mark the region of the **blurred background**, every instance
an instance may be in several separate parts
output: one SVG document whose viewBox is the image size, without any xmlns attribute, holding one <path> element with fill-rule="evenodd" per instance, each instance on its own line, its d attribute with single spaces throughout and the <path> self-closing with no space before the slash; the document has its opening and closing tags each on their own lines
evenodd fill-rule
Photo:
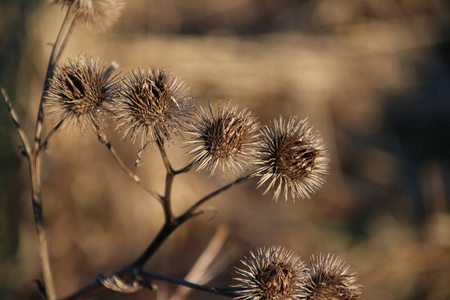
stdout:
<svg viewBox="0 0 450 300">
<path fill-rule="evenodd" d="M 186 80 L 198 105 L 229 99 L 253 111 L 264 125 L 277 116 L 307 118 L 322 134 L 331 152 L 331 172 L 323 189 L 309 201 L 273 203 L 270 195 L 262 196 L 263 189 L 256 189 L 256 181 L 247 182 L 220 195 L 206 205 L 208 215 L 190 221 L 175 232 L 146 266 L 147 270 L 184 278 L 218 230 L 227 234 L 222 250 L 207 269 L 208 284 L 222 286 L 232 283 L 233 268 L 248 251 L 260 246 L 283 245 L 307 260 L 311 254 L 332 252 L 346 260 L 360 276 L 366 299 L 450 299 L 450 4 L 444 0 L 215 0 L 166 1 L 148 0 L 129 0 L 118 23 L 105 34 L 91 34 L 77 28 L 62 59 L 84 53 L 119 63 L 122 74 L 138 66 L 165 66 Z M 52 264 L 58 296 L 62 297 L 93 281 L 98 273 L 109 274 L 128 264 L 143 251 L 163 224 L 161 207 L 125 175 L 93 133 L 59 132 L 51 141 L 43 166 L 43 189 L 44 211 L 50 238 Z M 36 231 L 32 216 L 27 165 L 17 152 L 18 136 L 4 104 L 0 106 L 0 299 L 40 299 L 32 279 L 40 277 Z M 31 135 L 50 49 L 64 14 L 60 7 L 42 1 L 0 0 L 0 82 L 7 90 L 22 120 L 23 127 Z M 175 212 L 180 213 L 202 196 L 234 179 L 233 175 L 209 177 L 205 172 L 192 172 L 176 178 L 173 192 Z M 158 151 L 148 148 L 137 171 L 153 189 L 163 192 L 165 173 Z M 160 283 L 158 293 L 143 291 L 130 295 L 103 293 L 94 299 L 170 299 L 177 286 Z M 137 148 L 110 129 L 109 136 L 126 162 L 133 166 Z M 175 168 L 184 166 L 188 158 L 176 140 L 167 150 Z M 223 297 L 193 291 L 186 299 L 219 299 Z"/>
</svg>

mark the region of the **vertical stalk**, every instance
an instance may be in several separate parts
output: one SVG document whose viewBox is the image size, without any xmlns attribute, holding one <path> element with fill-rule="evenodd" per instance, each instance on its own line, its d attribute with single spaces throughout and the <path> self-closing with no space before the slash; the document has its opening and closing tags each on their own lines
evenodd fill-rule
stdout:
<svg viewBox="0 0 450 300">
<path fill-rule="evenodd" d="M 174 224 L 175 218 L 172 211 L 171 202 L 171 192 L 175 173 L 170 163 L 166 152 L 164 146 L 163 142 L 158 139 L 157 144 L 166 169 L 166 175 L 165 190 L 163 203 L 163 207 L 165 218 L 166 224 Z"/>
<path fill-rule="evenodd" d="M 38 237 L 38 248 L 40 259 L 45 289 L 45 298 L 51 300 L 56 299 L 56 296 L 50 264 L 49 249 L 47 236 L 44 221 L 41 194 L 41 157 L 38 152 L 34 151 L 29 159 L 29 166 L 31 185 L 32 206 Z"/>
<path fill-rule="evenodd" d="M 38 237 L 38 246 L 45 290 L 45 298 L 49 300 L 57 299 L 50 265 L 49 249 L 47 235 L 44 224 L 43 209 L 41 195 L 41 154 L 44 147 L 53 134 L 53 129 L 49 134 L 43 143 L 41 139 L 42 135 L 44 118 L 44 111 L 43 106 L 45 97 L 50 85 L 50 81 L 53 76 L 54 69 L 58 59 L 63 51 L 74 26 L 74 20 L 69 24 L 71 13 L 71 7 L 69 7 L 59 31 L 55 42 L 52 46 L 52 50 L 47 69 L 40 101 L 38 108 L 38 114 L 36 120 L 33 148 L 28 158 L 31 184 L 32 204 L 33 211 Z M 60 127 L 59 123 L 55 131 Z M 70 28 L 67 30 L 67 25 Z"/>
</svg>

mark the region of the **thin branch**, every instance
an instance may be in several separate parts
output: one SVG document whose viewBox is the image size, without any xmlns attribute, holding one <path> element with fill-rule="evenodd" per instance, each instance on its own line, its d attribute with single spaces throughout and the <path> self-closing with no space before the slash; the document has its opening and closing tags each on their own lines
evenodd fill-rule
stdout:
<svg viewBox="0 0 450 300">
<path fill-rule="evenodd" d="M 31 153 L 31 150 L 29 142 L 27 137 L 21 126 L 21 123 L 19 118 L 7 94 L 5 89 L 1 86 L 0 85 L 1 91 L 1 93 L 5 103 L 6 104 L 10 115 L 13 121 L 18 133 L 20 137 L 27 157 L 30 157 Z"/>
<path fill-rule="evenodd" d="M 142 268 L 142 267 L 150 258 L 175 229 L 179 227 L 182 224 L 172 224 L 166 223 L 161 229 L 157 236 L 154 239 L 151 243 L 145 250 L 134 262 L 130 264 L 131 267 L 138 268 Z"/>
<path fill-rule="evenodd" d="M 50 263 L 48 240 L 44 223 L 43 211 L 41 195 L 41 156 L 37 155 L 37 152 L 33 152 L 30 158 L 29 164 L 29 168 L 31 183 L 32 203 L 33 211 L 38 237 L 38 247 L 46 295 L 46 298 L 50 300 L 56 299 L 55 287 L 54 287 Z"/>
<path fill-rule="evenodd" d="M 174 172 L 173 168 L 172 168 L 170 163 L 166 152 L 164 146 L 163 142 L 158 140 L 157 142 L 158 148 L 160 152 L 162 158 L 166 169 L 168 173 L 169 173 L 173 174 Z"/>
<path fill-rule="evenodd" d="M 141 180 L 141 178 L 130 169 L 121 158 L 109 141 L 104 133 L 99 132 L 98 135 L 98 140 L 107 147 L 107 148 L 113 156 L 116 161 L 125 173 L 132 179 L 140 186 L 150 195 L 154 198 L 161 203 L 162 203 L 163 199 L 164 198 L 157 193 L 146 186 Z"/>
<path fill-rule="evenodd" d="M 232 298 L 237 296 L 236 292 L 240 291 L 240 288 L 232 287 L 215 287 L 199 285 L 188 281 L 160 274 L 143 271 L 142 269 L 124 268 L 124 269 L 111 276 L 124 281 L 129 281 L 133 284 L 133 280 L 140 280 L 144 279 L 147 283 L 156 280 L 163 281 L 188 287 L 194 289 L 224 296 Z M 96 281 L 88 285 L 69 296 L 59 300 L 74 300 L 85 299 L 97 295 L 99 292 L 107 289 L 97 277 Z"/>
<path fill-rule="evenodd" d="M 166 223 L 160 230 L 159 232 L 152 242 L 145 250 L 138 259 L 137 259 L 128 266 L 121 270 L 115 273 L 116 276 L 122 279 L 129 277 L 133 270 L 140 269 L 156 251 L 162 244 L 167 238 L 179 225 L 175 224 L 168 224 Z M 70 295 L 66 297 L 60 300 L 68 300 L 85 299 L 95 295 L 106 289 L 97 279 L 96 281 L 82 288 Z"/>
<path fill-rule="evenodd" d="M 166 152 L 163 143 L 158 140 L 157 144 L 166 169 L 166 175 L 165 190 L 163 204 L 162 202 L 163 207 L 166 225 L 170 224 L 174 224 L 175 217 L 174 217 L 171 205 L 171 194 L 174 176 L 175 176 L 174 171 L 170 163 Z"/>
<path fill-rule="evenodd" d="M 61 44 L 63 33 L 65 29 L 70 18 L 71 12 L 71 5 L 68 9 L 55 41 L 55 42 L 52 46 L 52 50 L 48 64 L 40 101 L 38 108 L 38 113 L 35 128 L 35 132 L 34 149 L 39 149 L 41 145 L 41 137 L 43 126 L 44 118 L 43 103 L 44 105 L 45 96 L 48 90 L 50 85 L 50 81 L 53 76 L 54 68 L 65 47 L 66 43 Z M 73 30 L 69 29 L 63 41 L 67 41 L 72 31 Z M 70 27 L 72 29 L 73 22 Z"/>
<path fill-rule="evenodd" d="M 172 232 L 188 220 L 197 215 L 195 211 L 196 209 L 208 200 L 237 184 L 242 183 L 246 181 L 252 177 L 254 173 L 249 174 L 249 175 L 242 177 L 227 185 L 209 194 L 198 201 L 192 206 L 182 215 L 176 218 L 172 221 L 167 218 L 165 224 L 156 237 L 139 258 L 130 265 L 137 268 L 141 268 L 150 258 L 156 251 L 159 247 Z M 167 201 L 164 199 L 164 203 Z"/>
<path fill-rule="evenodd" d="M 60 45 L 61 45 L 57 52 L 56 56 L 54 59 L 54 63 L 56 64 L 59 60 L 68 42 L 70 36 L 74 28 L 75 24 L 75 19 L 73 19 L 63 41 Z"/>
<path fill-rule="evenodd" d="M 188 287 L 194 289 L 211 293 L 221 295 L 232 298 L 238 296 L 235 292 L 239 291 L 239 288 L 227 287 L 218 287 L 206 286 L 200 285 L 193 283 L 180 279 L 168 276 L 155 273 L 148 272 L 141 270 L 137 270 L 137 275 L 150 281 L 152 280 L 150 279 L 163 281 L 179 285 Z"/>
<path fill-rule="evenodd" d="M 163 207 L 165 219 L 165 222 L 169 224 L 173 224 L 175 220 L 171 205 L 171 192 L 173 183 L 174 175 L 172 172 L 167 172 L 166 174 L 165 191 L 163 203 Z"/>
<path fill-rule="evenodd" d="M 215 196 L 237 184 L 242 183 L 253 177 L 255 173 L 251 173 L 234 181 L 224 186 L 202 198 L 192 206 L 182 215 L 176 218 L 171 222 L 166 221 L 164 225 L 151 243 L 137 259 L 121 271 L 114 274 L 121 278 L 130 273 L 130 270 L 135 270 L 142 273 L 141 269 L 146 262 L 150 259 L 163 243 L 177 228 L 197 214 L 195 210 L 200 206 Z M 85 299 L 86 297 L 95 295 L 106 288 L 97 281 L 82 288 L 64 299 L 65 300 Z M 237 296 L 232 291 L 237 289 L 227 289 L 223 290 L 213 287 L 204 287 L 189 283 L 182 280 L 178 282 L 173 282 L 184 285 L 201 290 L 228 296 L 228 291 L 230 297 Z M 155 279 L 164 280 L 168 278 L 168 277 L 155 278 L 160 275 L 144 272 L 141 276 Z"/>
<path fill-rule="evenodd" d="M 64 120 L 60 120 L 52 129 L 47 135 L 44 140 L 41 144 L 37 151 L 39 153 L 46 148 L 51 138 L 61 126 L 62 125 Z"/>
<path fill-rule="evenodd" d="M 251 173 L 247 175 L 239 178 L 232 182 L 222 187 L 207 195 L 199 200 L 187 210 L 184 214 L 177 218 L 177 221 L 181 223 L 185 221 L 185 219 L 188 219 L 196 215 L 197 215 L 195 211 L 195 210 L 207 201 L 221 193 L 236 185 L 240 183 L 242 183 L 252 178 L 254 174 L 255 173 Z"/>
<path fill-rule="evenodd" d="M 173 170 L 174 175 L 176 175 L 189 172 L 192 168 L 194 164 L 194 162 L 192 162 L 190 163 L 186 166 L 178 170 Z"/>
</svg>

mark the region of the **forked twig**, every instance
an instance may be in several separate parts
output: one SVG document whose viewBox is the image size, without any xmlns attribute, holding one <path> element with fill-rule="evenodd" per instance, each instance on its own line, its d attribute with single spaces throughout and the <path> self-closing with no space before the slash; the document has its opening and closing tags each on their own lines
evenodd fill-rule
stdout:
<svg viewBox="0 0 450 300">
<path fill-rule="evenodd" d="M 25 151 L 26 156 L 29 158 L 31 154 L 31 150 L 29 142 L 27 137 L 21 126 L 19 117 L 18 116 L 11 102 L 5 89 L 1 86 L 0 87 L 2 96 L 7 107 L 10 115 L 13 121 L 21 140 Z"/>
<path fill-rule="evenodd" d="M 52 300 L 56 298 L 50 265 L 49 249 L 47 236 L 44 224 L 43 212 L 41 194 L 41 157 L 39 154 L 40 143 L 36 144 L 38 148 L 31 149 L 28 139 L 20 124 L 19 118 L 13 107 L 7 94 L 2 86 L 1 90 L 3 98 L 8 108 L 11 117 L 15 125 L 21 139 L 24 150 L 28 161 L 31 186 L 32 206 L 38 238 L 38 247 L 43 276 L 43 284 L 45 288 L 45 295 L 47 299 Z"/>
<path fill-rule="evenodd" d="M 140 256 L 133 262 L 122 270 L 115 273 L 119 278 L 126 277 L 130 270 L 138 270 L 142 276 L 151 279 L 165 280 L 165 278 L 170 278 L 161 275 L 143 272 L 141 270 L 144 265 L 153 255 L 170 235 L 180 226 L 187 221 L 198 215 L 195 210 L 207 201 L 221 193 L 238 184 L 247 181 L 253 177 L 254 173 L 251 173 L 232 182 L 222 187 L 200 199 L 183 214 L 171 221 L 170 219 L 166 219 L 165 223 L 153 240 Z M 106 288 L 102 284 L 96 281 L 80 289 L 64 299 L 65 300 L 83 299 L 97 294 Z M 218 294 L 224 295 L 233 296 L 233 289 L 225 289 L 222 291 L 209 287 L 205 287 L 181 280 L 177 281 L 169 281 L 182 285 L 201 290 L 215 293 L 216 290 Z"/>
<path fill-rule="evenodd" d="M 38 150 L 39 153 L 46 148 L 51 138 L 57 131 L 61 126 L 63 124 L 63 120 L 61 120 L 55 125 L 47 135 L 44 140 L 41 144 Z"/>
</svg>

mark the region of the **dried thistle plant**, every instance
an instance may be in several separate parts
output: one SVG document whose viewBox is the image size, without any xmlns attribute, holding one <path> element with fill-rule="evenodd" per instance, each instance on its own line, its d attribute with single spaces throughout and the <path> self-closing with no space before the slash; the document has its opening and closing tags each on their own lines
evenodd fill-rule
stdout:
<svg viewBox="0 0 450 300">
<path fill-rule="evenodd" d="M 308 299 L 315 300 L 356 300 L 361 299 L 362 293 L 362 287 L 358 282 L 358 277 L 344 261 L 332 254 L 325 255 L 321 254 L 318 257 L 313 255 L 310 259 L 311 269 L 311 278 L 308 284 L 308 289 L 311 291 Z"/>
<path fill-rule="evenodd" d="M 258 187 L 268 183 L 267 187 L 264 194 L 268 193 L 273 187 L 275 189 L 273 198 L 276 202 L 282 191 L 286 202 L 289 194 L 294 200 L 298 198 L 306 199 L 319 190 L 324 183 L 326 174 L 328 173 L 329 161 L 328 153 L 321 137 L 305 119 L 299 120 L 295 117 L 291 117 L 288 121 L 281 117 L 277 120 L 274 120 L 269 126 L 265 126 L 262 130 L 263 140 L 258 150 L 259 155 L 257 161 L 258 168 L 257 175 L 261 176 Z"/>
<path fill-rule="evenodd" d="M 63 7 L 67 7 L 69 14 L 73 19 L 76 24 L 84 25 L 90 29 L 99 32 L 104 31 L 113 25 L 119 17 L 124 6 L 124 2 L 121 0 L 54 0 L 53 3 L 59 3 L 63 5 Z"/>
<path fill-rule="evenodd" d="M 165 69 L 149 68 L 138 68 L 127 74 L 123 80 L 122 85 L 121 96 L 115 105 L 114 112 L 120 123 L 118 129 L 123 131 L 124 137 L 130 137 L 135 142 L 139 134 L 141 137 L 141 147 L 144 148 L 147 143 L 152 142 L 162 143 L 166 140 L 170 139 L 170 134 L 173 133 L 180 135 L 182 130 L 193 115 L 194 109 L 189 92 L 189 88 L 181 79 Z"/>
<path fill-rule="evenodd" d="M 192 136 L 187 143 L 196 147 L 189 152 L 192 163 L 199 163 L 197 170 L 205 169 L 213 176 L 218 168 L 222 172 L 231 171 L 238 175 L 247 167 L 254 162 L 255 154 L 255 146 L 258 140 L 258 134 L 259 124 L 256 117 L 252 113 L 246 109 L 239 110 L 238 106 L 232 106 L 230 100 L 225 104 L 219 103 L 215 110 L 210 103 L 207 109 L 201 108 L 191 123 L 191 128 L 186 132 Z"/>
<path fill-rule="evenodd" d="M 50 82 L 50 87 L 45 96 L 45 105 L 50 117 L 56 120 L 57 123 L 62 122 L 63 126 L 70 125 L 83 131 L 86 126 L 92 126 L 96 132 L 106 125 L 110 113 L 109 106 L 118 95 L 118 84 L 117 77 L 112 75 L 118 66 L 115 62 L 107 63 L 97 58 L 83 55 L 79 56 L 64 63 L 56 66 L 53 77 Z"/>
<path fill-rule="evenodd" d="M 94 282 L 76 291 L 64 299 L 84 299 L 106 289 L 124 293 L 132 293 L 144 288 L 153 289 L 155 280 L 165 281 L 192 288 L 237 299 L 252 300 L 267 300 L 324 299 L 341 300 L 360 299 L 362 292 L 356 276 L 343 261 L 332 255 L 311 257 L 311 272 L 294 252 L 281 247 L 259 248 L 241 261 L 244 267 L 236 269 L 236 285 L 229 287 L 210 287 L 163 275 L 144 271 L 143 267 L 173 232 L 189 220 L 202 214 L 201 206 L 217 195 L 240 183 L 260 176 L 258 187 L 268 184 L 264 194 L 273 188 L 275 201 L 283 194 L 285 199 L 308 198 L 323 186 L 329 163 L 328 153 L 321 137 L 306 121 L 292 117 L 287 120 L 281 117 L 261 129 L 256 117 L 248 110 L 233 106 L 230 101 L 196 111 L 187 85 L 177 76 L 163 68 L 137 68 L 126 74 L 120 82 L 114 74 L 118 64 L 104 62 L 99 59 L 81 55 L 62 64 L 57 64 L 70 36 L 73 25 L 85 24 L 101 29 L 110 26 L 121 10 L 123 2 L 115 0 L 54 0 L 67 8 L 67 13 L 52 49 L 36 120 L 34 141 L 33 145 L 22 128 L 5 90 L 1 89 L 2 95 L 22 141 L 22 153 L 27 158 L 30 169 L 32 204 L 39 241 L 39 252 L 44 282 L 37 280 L 43 299 L 57 300 L 50 263 L 50 255 L 43 218 L 41 195 L 41 159 L 50 138 L 62 127 L 70 125 L 81 130 L 88 126 L 93 128 L 100 142 L 104 144 L 123 171 L 163 207 L 164 223 L 159 232 L 139 256 L 122 269 L 108 276 L 98 275 Z M 103 131 L 111 114 L 119 121 L 118 128 L 135 143 L 139 136 L 141 147 L 138 157 L 148 143 L 157 143 L 164 164 L 166 177 L 163 195 L 147 187 L 140 177 L 121 158 Z M 232 171 L 237 175 L 249 168 L 250 172 L 200 198 L 178 216 L 173 211 L 172 196 L 174 177 L 180 174 L 189 172 L 196 162 L 199 170 L 206 169 L 212 176 L 217 172 Z M 174 134 L 182 136 L 186 133 L 192 137 L 185 142 L 194 148 L 189 151 L 190 161 L 182 168 L 175 171 L 165 150 L 166 143 Z M 47 112 L 57 123 L 48 133 L 44 134 L 44 104 Z"/>
<path fill-rule="evenodd" d="M 246 257 L 241 261 L 245 268 L 238 268 L 236 272 L 238 276 L 234 279 L 240 282 L 234 286 L 238 287 L 236 299 L 253 300 L 287 300 L 304 299 L 308 294 L 305 288 L 305 283 L 308 278 L 308 270 L 303 262 L 291 251 L 279 246 L 275 247 L 274 246 L 267 248 L 259 248 L 254 252 L 250 252 L 250 257 Z"/>
</svg>

